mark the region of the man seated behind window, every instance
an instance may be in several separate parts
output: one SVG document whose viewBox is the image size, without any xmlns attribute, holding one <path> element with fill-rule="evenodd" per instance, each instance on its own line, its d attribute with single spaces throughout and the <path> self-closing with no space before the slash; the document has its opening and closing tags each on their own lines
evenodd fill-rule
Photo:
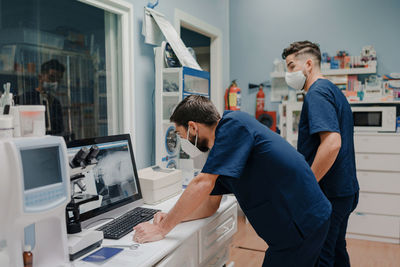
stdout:
<svg viewBox="0 0 400 267">
<path fill-rule="evenodd" d="M 59 100 L 55 96 L 56 90 L 58 89 L 65 70 L 65 66 L 55 59 L 53 59 L 42 64 L 40 73 L 38 76 L 39 86 L 33 90 L 24 93 L 16 97 L 16 104 L 23 105 L 44 105 L 46 108 L 45 118 L 46 124 L 46 134 L 57 135 L 61 135 L 64 130 L 62 108 Z"/>
</svg>

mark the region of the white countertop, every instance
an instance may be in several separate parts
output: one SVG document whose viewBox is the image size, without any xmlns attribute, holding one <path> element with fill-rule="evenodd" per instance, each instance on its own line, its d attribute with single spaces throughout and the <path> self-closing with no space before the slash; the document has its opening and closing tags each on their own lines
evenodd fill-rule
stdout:
<svg viewBox="0 0 400 267">
<path fill-rule="evenodd" d="M 162 260 L 165 256 L 169 254 L 193 234 L 212 221 L 236 202 L 236 198 L 232 196 L 224 196 L 222 199 L 221 204 L 216 214 L 210 217 L 193 221 L 181 223 L 174 228 L 164 239 L 156 242 L 141 244 L 139 248 L 134 250 L 127 248 L 100 266 L 112 267 L 141 266 L 151 266 Z M 102 247 L 109 245 L 126 245 L 133 244 L 133 232 L 132 232 L 118 240 L 103 239 Z M 162 210 L 164 212 L 168 212 L 174 205 L 180 196 L 176 196 L 157 205 L 144 205 L 144 207 Z M 85 262 L 78 259 L 71 263 L 71 265 L 76 267 L 99 266 L 98 264 Z"/>
</svg>

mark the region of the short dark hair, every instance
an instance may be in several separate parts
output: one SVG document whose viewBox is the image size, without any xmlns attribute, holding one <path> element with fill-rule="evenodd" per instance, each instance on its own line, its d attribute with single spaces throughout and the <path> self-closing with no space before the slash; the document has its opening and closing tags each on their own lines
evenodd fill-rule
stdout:
<svg viewBox="0 0 400 267">
<path fill-rule="evenodd" d="M 170 118 L 170 121 L 175 123 L 181 126 L 188 127 L 188 122 L 192 121 L 205 124 L 211 126 L 218 122 L 221 118 L 219 113 L 216 108 L 211 101 L 207 98 L 203 96 L 195 95 L 190 95 L 180 102 L 176 108 Z"/>
<path fill-rule="evenodd" d="M 319 45 L 306 40 L 307 41 L 300 41 L 290 44 L 290 46 L 284 49 L 282 54 L 282 58 L 285 59 L 290 55 L 295 54 L 295 57 L 301 54 L 310 54 L 314 56 L 317 60 L 318 65 L 320 65 L 321 59 L 321 54 L 320 50 Z"/>
<path fill-rule="evenodd" d="M 58 60 L 54 59 L 53 59 L 46 62 L 41 65 L 41 73 L 48 73 L 51 69 L 64 73 L 65 69 L 64 65 L 59 62 Z"/>
</svg>

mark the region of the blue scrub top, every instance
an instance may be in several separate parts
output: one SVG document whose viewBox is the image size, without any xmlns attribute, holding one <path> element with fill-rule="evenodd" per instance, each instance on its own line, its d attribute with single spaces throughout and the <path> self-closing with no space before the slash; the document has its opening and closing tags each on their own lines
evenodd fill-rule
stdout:
<svg viewBox="0 0 400 267">
<path fill-rule="evenodd" d="M 340 133 L 342 145 L 338 155 L 333 165 L 319 183 L 321 188 L 327 197 L 341 197 L 353 195 L 359 190 L 356 174 L 354 144 L 354 129 L 353 118 L 351 108 L 343 93 L 333 83 L 326 79 L 319 79 L 313 83 L 305 97 L 299 124 L 298 151 L 303 155 L 311 167 L 320 143 L 319 132 L 335 132 Z"/>
<path fill-rule="evenodd" d="M 331 205 L 321 191 L 309 166 L 302 155 L 297 152 L 293 147 L 277 134 L 273 132 L 265 126 L 257 121 L 254 117 L 239 111 L 226 111 L 217 126 L 215 133 L 215 141 L 202 172 L 219 175 L 211 195 L 218 195 L 231 193 L 235 195 L 242 209 L 259 236 L 263 238 L 271 248 L 279 249 L 291 247 L 299 244 L 329 218 L 331 213 Z"/>
</svg>

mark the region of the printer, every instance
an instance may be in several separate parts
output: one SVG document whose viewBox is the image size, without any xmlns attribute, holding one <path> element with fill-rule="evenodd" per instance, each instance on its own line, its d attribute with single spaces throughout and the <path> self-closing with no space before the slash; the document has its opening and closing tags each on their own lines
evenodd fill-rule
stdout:
<svg viewBox="0 0 400 267">
<path fill-rule="evenodd" d="M 158 166 L 152 166 L 138 171 L 139 181 L 143 196 L 144 203 L 149 204 L 156 204 L 161 202 L 182 192 L 182 183 L 183 179 L 181 170 L 174 169 L 162 168 Z"/>
</svg>

